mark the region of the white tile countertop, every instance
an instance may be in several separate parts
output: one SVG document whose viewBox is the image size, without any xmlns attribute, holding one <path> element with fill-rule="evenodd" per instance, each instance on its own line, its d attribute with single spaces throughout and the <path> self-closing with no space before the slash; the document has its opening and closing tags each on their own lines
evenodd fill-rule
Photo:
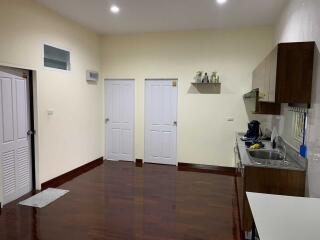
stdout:
<svg viewBox="0 0 320 240">
<path fill-rule="evenodd" d="M 282 196 L 247 192 L 248 199 L 260 240 L 315 240 L 320 239 L 320 229 L 319 225 L 320 221 L 320 199 L 310 198 L 296 197 Z"/>
</svg>

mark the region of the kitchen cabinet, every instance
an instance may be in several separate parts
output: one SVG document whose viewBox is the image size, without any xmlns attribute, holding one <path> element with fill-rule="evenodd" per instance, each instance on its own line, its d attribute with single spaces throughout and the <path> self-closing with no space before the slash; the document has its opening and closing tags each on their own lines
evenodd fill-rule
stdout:
<svg viewBox="0 0 320 240">
<path fill-rule="evenodd" d="M 237 192 L 239 192 L 238 196 L 243 198 L 238 201 L 243 205 L 239 208 L 242 208 L 241 218 L 242 226 L 242 231 L 251 231 L 253 220 L 252 215 L 248 201 L 245 192 L 252 192 L 272 194 L 280 195 L 297 196 L 303 197 L 305 192 L 305 172 L 301 171 L 297 171 L 280 169 L 267 168 L 255 167 L 251 167 L 245 166 L 243 169 L 243 174 L 239 176 L 240 180 L 236 181 L 241 183 L 237 185 Z"/>
<path fill-rule="evenodd" d="M 268 94 L 267 94 L 269 90 L 269 83 L 266 78 L 267 74 L 266 73 L 267 70 L 266 61 L 264 61 L 254 70 L 253 75 L 253 79 L 255 79 L 255 81 L 253 81 L 253 88 L 255 89 L 259 89 L 259 101 L 268 101 Z"/>
<path fill-rule="evenodd" d="M 236 170 L 235 184 L 236 186 L 236 194 L 238 201 L 238 206 L 242 233 L 250 232 L 252 227 L 253 219 L 247 197 L 246 196 L 246 192 L 251 192 L 271 194 L 303 197 L 305 194 L 306 170 L 307 162 L 293 149 L 290 146 L 286 145 L 286 149 L 287 161 L 291 163 L 283 166 L 280 162 L 273 163 L 271 162 L 263 164 L 262 162 L 256 162 L 250 158 L 245 142 L 241 140 L 243 133 L 237 133 L 236 138 L 236 142 L 234 150 L 234 155 Z M 265 146 L 265 151 L 272 150 L 271 142 L 264 142 Z"/>
<path fill-rule="evenodd" d="M 277 58 L 278 50 L 276 47 L 271 53 L 269 56 L 270 66 L 269 83 L 269 87 L 268 92 L 269 102 L 275 102 L 276 90 L 276 80 L 277 62 Z"/>
<path fill-rule="evenodd" d="M 259 93 L 258 102 L 280 103 L 301 104 L 311 104 L 311 98 L 314 56 L 315 42 L 298 42 L 294 43 L 279 43 L 276 48 L 272 50 L 270 54 L 261 62 L 253 72 L 252 81 L 253 89 L 259 89 Z"/>
<path fill-rule="evenodd" d="M 255 102 L 256 100 L 255 110 L 254 114 L 265 114 L 276 115 L 280 115 L 281 113 L 281 104 L 279 103 L 275 103 L 271 102 L 261 101 L 261 97 L 259 97 L 259 92 L 256 92 Z M 264 99 L 265 97 L 265 100 L 267 96 L 269 96 L 270 95 L 265 95 Z"/>
<path fill-rule="evenodd" d="M 235 180 L 236 190 L 236 195 L 237 195 L 240 220 L 240 226 L 242 226 L 244 225 L 243 220 L 243 214 L 244 200 L 245 194 L 243 190 L 244 186 L 244 176 L 243 171 L 244 169 L 241 163 L 238 146 L 237 148 L 237 145 L 234 150 L 235 150 L 235 154 L 236 168 L 236 176 Z"/>
<path fill-rule="evenodd" d="M 282 169 L 268 168 L 247 166 L 243 166 L 239 163 L 237 166 L 236 189 L 239 207 L 240 222 L 241 230 L 244 232 L 250 232 L 252 228 L 253 219 L 248 200 L 246 196 L 246 192 L 252 192 L 272 194 L 280 195 L 297 196 L 303 197 L 305 193 L 305 171 L 298 171 Z"/>
</svg>

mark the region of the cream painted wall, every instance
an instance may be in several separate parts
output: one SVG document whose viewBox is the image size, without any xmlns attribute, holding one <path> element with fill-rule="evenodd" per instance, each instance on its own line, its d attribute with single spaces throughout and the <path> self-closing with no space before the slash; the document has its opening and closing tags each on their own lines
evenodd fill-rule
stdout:
<svg viewBox="0 0 320 240">
<path fill-rule="evenodd" d="M 87 84 L 85 77 L 87 69 L 100 71 L 100 36 L 54 13 L 31 0 L 1 0 L 0 9 L 0 65 L 15 66 L 36 70 L 37 98 L 37 140 L 38 144 L 37 161 L 37 188 L 42 183 L 88 162 L 103 156 L 103 124 L 102 101 L 103 95 L 102 91 L 103 81 L 99 80 L 98 84 Z M 42 51 L 45 42 L 71 51 L 71 72 L 43 68 Z M 54 109 L 54 116 L 47 116 L 47 109 Z"/>
<path fill-rule="evenodd" d="M 320 56 L 319 52 L 320 40 L 320 0 L 291 0 L 283 12 L 281 17 L 277 25 L 275 40 L 276 43 L 281 42 L 310 41 L 316 41 L 317 47 L 316 51 L 312 99 L 312 104 L 309 114 L 307 138 L 308 154 L 308 183 L 307 188 L 311 197 L 320 197 L 320 126 L 320 62 Z M 275 119 L 275 126 L 279 127 L 281 133 L 290 143 L 295 144 L 291 137 L 291 129 L 292 115 L 288 110 L 287 105 L 282 105 L 282 115 L 279 120 Z"/>
<path fill-rule="evenodd" d="M 144 146 L 144 78 L 179 78 L 178 129 L 178 161 L 183 162 L 227 166 L 233 166 L 234 131 L 245 130 L 248 118 L 242 97 L 243 93 L 251 89 L 251 74 L 256 65 L 271 50 L 273 31 L 268 27 L 232 30 L 201 31 L 105 36 L 102 42 L 100 36 L 54 13 L 32 0 L 1 0 L 0 17 L 0 65 L 18 67 L 35 70 L 36 74 L 36 110 L 37 137 L 37 188 L 42 183 L 99 157 L 104 154 L 103 101 L 103 81 L 101 80 L 96 84 L 88 84 L 85 80 L 85 70 L 103 70 L 102 76 L 106 78 L 136 78 L 136 158 L 143 158 Z M 43 68 L 42 60 L 42 47 L 45 42 L 71 51 L 72 61 L 71 72 Z M 196 71 L 201 69 L 207 71 L 219 70 L 223 84 L 221 94 L 201 94 L 190 84 Z M 48 109 L 54 109 L 54 116 L 47 115 Z M 226 120 L 230 117 L 235 119 L 234 123 Z"/>
<path fill-rule="evenodd" d="M 136 82 L 136 121 L 135 144 L 136 158 L 144 158 L 144 78 L 178 78 L 178 162 L 226 166 L 233 166 L 233 148 L 235 140 L 235 131 L 242 131 L 246 130 L 248 119 L 242 95 L 250 89 L 252 85 L 251 75 L 253 70 L 272 48 L 273 29 L 267 27 L 246 29 L 206 31 L 176 32 L 105 36 L 103 40 L 103 53 L 102 60 L 103 78 L 134 78 Z M 216 70 L 221 74 L 222 86 L 221 94 L 202 94 L 190 85 L 197 70 L 212 71 Z M 233 123 L 226 120 L 230 117 L 235 119 Z"/>
</svg>

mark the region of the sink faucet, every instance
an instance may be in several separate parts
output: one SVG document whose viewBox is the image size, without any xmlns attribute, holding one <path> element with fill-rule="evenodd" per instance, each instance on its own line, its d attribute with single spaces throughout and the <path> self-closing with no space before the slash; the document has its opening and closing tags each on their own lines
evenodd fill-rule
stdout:
<svg viewBox="0 0 320 240">
<path fill-rule="evenodd" d="M 279 152 L 283 154 L 284 160 L 286 160 L 286 156 L 287 152 L 286 145 L 284 141 L 281 136 L 277 136 L 274 141 L 275 141 L 275 144 L 273 144 L 273 148 L 277 148 L 279 151 Z"/>
</svg>

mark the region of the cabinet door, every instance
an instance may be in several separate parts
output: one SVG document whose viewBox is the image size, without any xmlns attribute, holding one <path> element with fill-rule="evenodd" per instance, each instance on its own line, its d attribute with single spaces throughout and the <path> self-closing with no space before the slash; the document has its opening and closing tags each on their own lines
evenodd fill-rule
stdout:
<svg viewBox="0 0 320 240">
<path fill-rule="evenodd" d="M 264 84 L 264 91 L 265 95 L 263 99 L 265 99 L 262 101 L 268 102 L 270 101 L 269 97 L 270 89 L 270 80 L 271 64 L 271 55 L 268 55 L 264 61 L 265 67 Z"/>
<path fill-rule="evenodd" d="M 256 68 L 253 72 L 252 77 L 252 87 L 253 89 L 257 89 L 259 88 L 258 75 L 258 70 L 260 69 Z"/>
<path fill-rule="evenodd" d="M 239 175 L 236 178 L 237 195 L 239 208 L 240 222 L 240 227 L 243 232 L 244 229 L 244 210 L 243 212 L 244 206 L 244 180 L 243 176 Z"/>
<path fill-rule="evenodd" d="M 236 177 L 236 192 L 238 201 L 239 211 L 240 225 L 242 231 L 243 229 L 243 220 L 244 214 L 243 216 L 244 197 L 244 179 L 243 170 L 244 170 L 240 160 L 239 151 L 237 145 L 236 145 L 234 149 L 235 159 L 236 168 L 237 172 Z"/>
<path fill-rule="evenodd" d="M 270 67 L 269 84 L 269 102 L 275 102 L 276 88 L 277 69 L 277 58 L 278 48 L 275 48 L 270 55 Z"/>
<path fill-rule="evenodd" d="M 264 60 L 254 71 L 253 76 L 253 84 L 254 88 L 258 88 L 259 90 L 259 101 L 267 101 L 268 99 L 268 88 L 266 88 L 266 81 L 265 83 L 266 75 L 266 64 Z"/>
<path fill-rule="evenodd" d="M 305 103 L 310 104 L 311 102 L 312 87 L 314 59 L 314 54 L 315 42 L 305 42 L 303 43 L 287 43 L 279 44 L 278 49 L 278 53 L 276 93 L 276 98 L 277 102 L 286 103 L 294 103 L 298 104 L 301 103 Z"/>
</svg>

